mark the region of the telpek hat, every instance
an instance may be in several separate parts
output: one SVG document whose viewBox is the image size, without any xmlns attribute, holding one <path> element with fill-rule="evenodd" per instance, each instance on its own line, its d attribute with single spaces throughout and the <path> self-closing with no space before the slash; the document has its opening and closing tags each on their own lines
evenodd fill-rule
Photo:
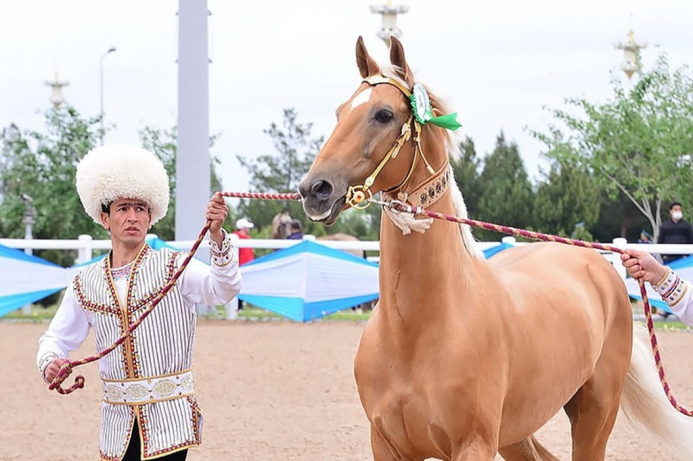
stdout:
<svg viewBox="0 0 693 461">
<path fill-rule="evenodd" d="M 236 221 L 236 227 L 239 231 L 240 230 L 244 228 L 254 228 L 254 224 L 252 222 L 245 218 L 241 218 Z"/>
<path fill-rule="evenodd" d="M 146 202 L 151 211 L 151 226 L 166 215 L 169 202 L 169 185 L 168 176 L 161 160 L 151 152 L 136 146 L 126 146 L 112 145 L 98 147 L 91 150 L 80 161 L 76 173 L 76 189 L 86 212 L 97 224 L 101 224 L 102 205 L 108 205 L 118 198 L 138 199 Z"/>
</svg>

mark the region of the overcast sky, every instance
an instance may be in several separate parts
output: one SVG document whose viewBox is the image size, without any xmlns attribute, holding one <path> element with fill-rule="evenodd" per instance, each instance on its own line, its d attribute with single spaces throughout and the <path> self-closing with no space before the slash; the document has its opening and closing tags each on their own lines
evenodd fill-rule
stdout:
<svg viewBox="0 0 693 461">
<path fill-rule="evenodd" d="M 410 0 L 393 3 L 410 5 L 410 11 L 399 18 L 405 52 L 415 75 L 460 114 L 463 125 L 457 136 L 472 136 L 481 155 L 491 151 L 501 128 L 508 140 L 517 142 L 530 176 L 539 175 L 541 146 L 525 130 L 547 128 L 548 115 L 543 106 L 560 107 L 565 97 L 585 97 L 597 103 L 611 95 L 611 72 L 618 70 L 623 54 L 612 45 L 624 40 L 632 27 L 637 41 L 649 43 L 642 56 L 647 67 L 661 51 L 667 53 L 674 69 L 693 60 L 693 2 L 689 0 L 530 0 L 478 1 Z M 222 162 L 220 171 L 226 191 L 248 191 L 247 174 L 237 164 L 235 155 L 252 156 L 274 151 L 270 139 L 263 131 L 273 122 L 281 122 L 283 108 L 295 107 L 301 123 L 312 122 L 314 137 L 330 135 L 336 107 L 350 96 L 360 83 L 354 52 L 357 36 L 363 36 L 370 53 L 383 63 L 387 56 L 386 46 L 376 35 L 381 19 L 368 8 L 387 0 L 264 0 L 209 0 L 210 90 L 210 131 L 221 136 L 213 152 Z M 118 49 L 104 58 L 104 104 L 106 123 L 115 126 L 106 138 L 106 143 L 136 143 L 138 130 L 145 126 L 169 128 L 177 121 L 177 0 L 26 0 L 0 2 L 0 128 L 14 122 L 23 128 L 42 129 L 51 91 L 43 82 L 53 79 L 55 71 L 70 84 L 64 91 L 67 101 L 87 116 L 99 114 L 99 73 L 101 56 L 113 45 Z"/>
</svg>

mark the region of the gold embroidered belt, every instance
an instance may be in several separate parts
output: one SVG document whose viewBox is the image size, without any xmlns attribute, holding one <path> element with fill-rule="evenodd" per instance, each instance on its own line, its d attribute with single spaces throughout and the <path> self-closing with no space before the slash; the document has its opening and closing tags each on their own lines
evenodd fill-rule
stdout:
<svg viewBox="0 0 693 461">
<path fill-rule="evenodd" d="M 138 405 L 157 402 L 185 397 L 194 394 L 194 382 L 191 369 L 182 372 L 154 377 L 123 380 L 103 380 L 104 388 L 104 402 L 111 404 L 117 404 Z"/>
</svg>

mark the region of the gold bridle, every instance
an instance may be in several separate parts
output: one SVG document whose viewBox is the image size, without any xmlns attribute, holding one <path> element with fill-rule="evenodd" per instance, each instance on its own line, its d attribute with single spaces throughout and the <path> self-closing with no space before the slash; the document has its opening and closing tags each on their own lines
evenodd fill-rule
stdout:
<svg viewBox="0 0 693 461">
<path fill-rule="evenodd" d="M 412 138 L 413 133 L 414 151 L 409 169 L 403 180 L 395 186 L 383 191 L 387 193 L 399 190 L 409 181 L 417 163 L 417 151 L 426 165 L 427 170 L 432 174 L 436 173 L 424 155 L 421 146 L 421 124 L 415 119 L 412 111 L 406 122 L 402 126 L 400 134 L 393 145 L 374 170 L 364 181 L 362 185 L 348 186 L 346 197 L 346 204 L 353 208 L 364 209 L 371 203 L 365 199 L 372 198 L 371 188 L 377 177 L 390 159 L 396 158 L 403 145 Z M 374 75 L 364 79 L 364 82 L 372 86 L 380 84 L 389 84 L 400 90 L 409 102 L 411 91 L 395 79 L 379 75 Z"/>
</svg>

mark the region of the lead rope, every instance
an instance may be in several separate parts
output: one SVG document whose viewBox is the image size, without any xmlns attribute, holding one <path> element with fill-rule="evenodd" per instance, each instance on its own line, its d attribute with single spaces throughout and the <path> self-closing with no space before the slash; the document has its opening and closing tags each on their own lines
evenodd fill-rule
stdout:
<svg viewBox="0 0 693 461">
<path fill-rule="evenodd" d="M 450 221 L 497 232 L 530 238 L 536 240 L 550 241 L 622 254 L 624 251 L 618 247 L 589 242 L 500 225 L 464 218 L 457 217 L 427 210 L 421 207 L 413 207 L 394 200 L 386 202 L 369 198 L 370 202 L 401 212 L 410 213 L 414 215 L 425 215 L 432 218 Z M 63 389 L 61 385 L 75 367 L 98 360 L 106 355 L 123 343 L 142 322 L 172 287 L 178 279 L 198 248 L 211 223 L 207 221 L 190 251 L 178 270 L 152 301 L 141 317 L 128 328 L 114 344 L 95 355 L 80 360 L 70 361 L 62 365 L 58 373 L 49 386 L 49 390 L 55 390 L 61 394 L 66 395 L 79 388 L 83 388 L 85 380 L 83 376 L 79 375 L 75 378 L 74 384 L 68 389 Z M 661 384 L 668 400 L 675 409 L 686 416 L 693 416 L 693 412 L 681 406 L 674 397 L 666 377 L 655 332 L 650 306 L 643 278 L 639 278 L 638 282 L 641 293 L 649 336 Z M 219 192 L 224 197 L 265 199 L 274 200 L 302 200 L 299 193 L 263 193 L 241 192 Z"/>
<path fill-rule="evenodd" d="M 63 364 L 54 378 L 49 384 L 48 390 L 56 390 L 59 394 L 66 395 L 76 390 L 84 387 L 85 379 L 82 375 L 76 376 L 73 384 L 65 390 L 61 385 L 76 367 L 98 360 L 106 355 L 122 344 L 153 310 L 178 280 L 199 247 L 211 224 L 208 219 L 180 267 L 152 300 L 147 308 L 137 320 L 110 346 L 104 349 L 97 354 L 79 360 L 69 361 Z M 221 192 L 220 195 L 224 197 L 251 198 L 256 198 L 280 200 L 300 200 L 300 194 L 261 193 Z"/>
</svg>

